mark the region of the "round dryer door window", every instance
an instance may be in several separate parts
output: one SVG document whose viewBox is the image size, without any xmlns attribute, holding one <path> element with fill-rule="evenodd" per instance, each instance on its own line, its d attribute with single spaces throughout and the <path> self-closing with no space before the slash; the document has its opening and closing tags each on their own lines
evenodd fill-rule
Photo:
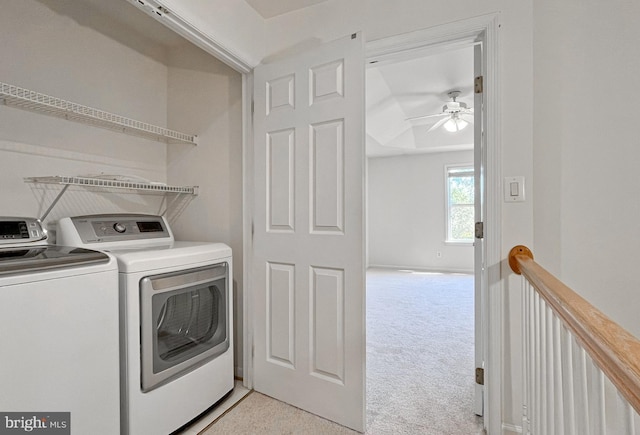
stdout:
<svg viewBox="0 0 640 435">
<path fill-rule="evenodd" d="M 229 348 L 227 303 L 229 295 L 227 263 L 213 266 L 147 277 L 141 280 L 140 297 L 141 297 L 142 389 L 146 392 L 181 375 L 222 354 Z"/>
</svg>

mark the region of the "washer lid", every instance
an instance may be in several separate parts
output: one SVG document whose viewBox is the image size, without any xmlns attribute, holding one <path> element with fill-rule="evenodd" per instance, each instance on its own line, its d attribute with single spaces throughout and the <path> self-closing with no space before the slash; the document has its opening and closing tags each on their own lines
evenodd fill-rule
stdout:
<svg viewBox="0 0 640 435">
<path fill-rule="evenodd" d="M 87 249 L 62 246 L 47 245 L 45 246 L 31 246 L 4 248 L 0 248 L 0 276 L 5 275 L 63 268 L 89 265 L 100 264 L 109 262 L 109 256 L 104 253 Z"/>
</svg>

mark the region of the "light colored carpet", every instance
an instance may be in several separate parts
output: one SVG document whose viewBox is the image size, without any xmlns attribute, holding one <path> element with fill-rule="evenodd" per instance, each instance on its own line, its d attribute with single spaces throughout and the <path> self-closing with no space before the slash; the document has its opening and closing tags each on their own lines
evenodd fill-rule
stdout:
<svg viewBox="0 0 640 435">
<path fill-rule="evenodd" d="M 472 275 L 407 272 L 379 269 L 370 269 L 367 274 L 367 433 L 375 435 L 398 434 L 432 434 L 436 435 L 459 434 L 476 434 L 482 431 L 482 420 L 473 414 L 474 368 L 474 294 Z"/>
<path fill-rule="evenodd" d="M 207 435 L 329 435 L 356 434 L 358 433 L 337 424 L 256 392 L 253 392 L 203 433 Z"/>
<path fill-rule="evenodd" d="M 416 434 L 425 435 L 462 435 L 482 433 L 482 419 L 473 415 L 474 350 L 473 291 L 473 277 L 469 275 L 424 273 L 415 273 L 378 269 L 370 269 L 367 274 L 367 435 L 386 435 Z M 208 435 L 223 434 L 261 434 L 274 435 L 287 434 L 306 435 L 355 434 L 356 432 L 263 395 L 253 392 L 202 434 Z"/>
</svg>

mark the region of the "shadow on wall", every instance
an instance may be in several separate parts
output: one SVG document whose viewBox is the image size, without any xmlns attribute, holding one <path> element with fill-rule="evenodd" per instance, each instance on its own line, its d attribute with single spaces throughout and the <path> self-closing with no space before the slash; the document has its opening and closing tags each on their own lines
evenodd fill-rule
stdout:
<svg viewBox="0 0 640 435">
<path fill-rule="evenodd" d="M 58 14 L 69 18 L 81 26 L 90 28 L 123 45 L 131 48 L 141 54 L 162 63 L 166 62 L 166 47 L 176 46 L 187 43 L 183 38 L 164 26 L 133 6 L 121 1 L 111 1 L 83 0 L 82 5 L 72 1 L 46 0 L 35 0 Z"/>
</svg>

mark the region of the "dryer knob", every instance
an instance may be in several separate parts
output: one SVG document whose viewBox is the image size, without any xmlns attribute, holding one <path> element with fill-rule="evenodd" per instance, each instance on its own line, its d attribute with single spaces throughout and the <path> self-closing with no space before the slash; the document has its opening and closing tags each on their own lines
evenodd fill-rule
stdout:
<svg viewBox="0 0 640 435">
<path fill-rule="evenodd" d="M 119 233 L 123 233 L 126 231 L 126 227 L 123 224 L 119 223 L 115 223 L 113 226 L 114 230 Z"/>
</svg>

